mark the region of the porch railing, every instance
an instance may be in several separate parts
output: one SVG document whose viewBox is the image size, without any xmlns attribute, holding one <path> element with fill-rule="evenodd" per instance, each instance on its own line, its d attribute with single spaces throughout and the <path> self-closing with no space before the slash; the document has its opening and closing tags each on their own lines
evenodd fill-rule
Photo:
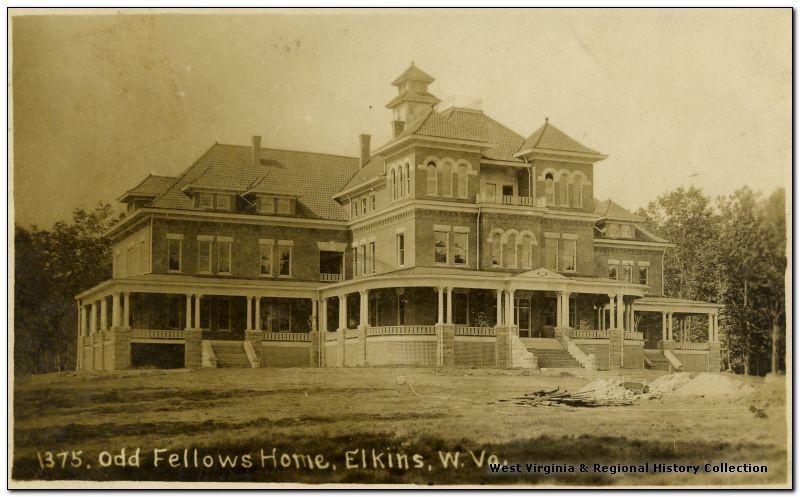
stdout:
<svg viewBox="0 0 800 497">
<path fill-rule="evenodd" d="M 343 281 L 345 275 L 334 273 L 320 273 L 320 282 L 336 282 Z"/>
<path fill-rule="evenodd" d="M 385 326 L 367 327 L 367 336 L 379 336 L 402 335 L 436 335 L 435 326 L 413 325 L 408 325 L 406 326 Z"/>
<path fill-rule="evenodd" d="M 162 339 L 166 340 L 185 339 L 184 330 L 173 330 L 151 329 L 131 329 L 131 339 Z"/>
<path fill-rule="evenodd" d="M 508 195 L 499 195 L 491 196 L 484 193 L 479 193 L 476 197 L 477 203 L 485 203 L 501 205 L 508 205 L 534 207 L 546 207 L 546 201 L 544 197 L 537 198 L 535 197 Z"/>
<path fill-rule="evenodd" d="M 706 342 L 665 342 L 661 341 L 660 345 L 662 349 L 673 350 L 708 350 L 710 345 Z"/>
<path fill-rule="evenodd" d="M 457 336 L 471 336 L 488 337 L 492 337 L 496 336 L 495 328 L 491 327 L 482 327 L 460 326 L 456 325 L 454 334 Z"/>
<path fill-rule="evenodd" d="M 609 332 L 606 330 L 575 329 L 574 329 L 569 329 L 569 338 L 574 339 L 609 339 Z"/>
<path fill-rule="evenodd" d="M 325 341 L 333 341 L 337 340 L 341 338 L 341 332 L 339 331 L 333 331 L 327 332 L 327 331 L 324 333 Z"/>
<path fill-rule="evenodd" d="M 624 334 L 624 339 L 629 340 L 643 340 L 644 336 L 643 332 L 629 331 L 625 331 Z"/>
<path fill-rule="evenodd" d="M 310 334 L 308 333 L 275 332 L 266 332 L 264 335 L 264 340 L 269 341 L 280 341 L 299 342 L 310 341 Z"/>
</svg>

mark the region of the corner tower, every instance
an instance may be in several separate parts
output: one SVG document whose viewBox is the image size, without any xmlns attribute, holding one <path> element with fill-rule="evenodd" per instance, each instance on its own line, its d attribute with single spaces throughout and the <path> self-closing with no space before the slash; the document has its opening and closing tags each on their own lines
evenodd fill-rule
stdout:
<svg viewBox="0 0 800 497">
<path fill-rule="evenodd" d="M 394 80 L 391 85 L 398 87 L 398 95 L 385 106 L 393 111 L 393 120 L 392 125 L 394 138 L 402 133 L 410 117 L 419 112 L 430 108 L 439 103 L 440 99 L 428 92 L 428 85 L 435 81 L 435 79 L 417 67 L 412 62 L 410 67 Z"/>
</svg>

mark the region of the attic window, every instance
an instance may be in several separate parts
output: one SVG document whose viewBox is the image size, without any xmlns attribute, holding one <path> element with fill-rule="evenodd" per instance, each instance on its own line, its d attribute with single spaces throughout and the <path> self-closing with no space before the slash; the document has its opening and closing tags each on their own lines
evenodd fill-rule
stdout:
<svg viewBox="0 0 800 497">
<path fill-rule="evenodd" d="M 198 204 L 200 208 L 204 208 L 213 209 L 213 195 L 210 193 L 204 193 L 200 192 L 202 193 L 198 193 Z"/>
<path fill-rule="evenodd" d="M 217 209 L 224 210 L 231 210 L 231 196 L 226 194 L 220 194 L 216 196 L 216 204 Z"/>
<path fill-rule="evenodd" d="M 291 199 L 285 198 L 277 198 L 277 208 L 276 210 L 278 214 L 287 214 L 285 215 L 291 214 Z"/>
</svg>

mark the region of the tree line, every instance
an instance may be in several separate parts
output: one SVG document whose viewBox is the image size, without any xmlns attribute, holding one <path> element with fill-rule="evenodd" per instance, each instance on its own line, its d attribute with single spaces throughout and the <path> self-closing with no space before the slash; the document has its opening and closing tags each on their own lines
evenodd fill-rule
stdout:
<svg viewBox="0 0 800 497">
<path fill-rule="evenodd" d="M 760 375 L 785 370 L 785 361 L 787 261 L 786 250 L 787 217 L 785 207 L 785 191 L 781 187 L 766 197 L 746 187 L 712 200 L 699 189 L 681 187 L 659 197 L 637 213 L 646 219 L 645 227 L 676 245 L 666 251 L 664 259 L 664 294 L 673 297 L 714 302 L 724 305 L 720 312 L 720 334 L 723 369 L 740 373 Z"/>
<path fill-rule="evenodd" d="M 746 374 L 761 374 L 785 369 L 786 214 L 784 189 L 778 189 L 766 198 L 746 188 L 713 200 L 694 187 L 686 189 L 682 187 L 659 197 L 637 213 L 645 218 L 645 228 L 675 244 L 665 252 L 664 287 L 667 296 L 721 303 L 720 323 L 723 369 Z M 76 369 L 78 308 L 73 296 L 111 277 L 111 243 L 101 235 L 118 221 L 109 204 L 101 204 L 92 211 L 74 210 L 71 222 L 57 222 L 49 229 L 15 227 L 14 351 L 15 371 L 18 375 Z"/>
</svg>

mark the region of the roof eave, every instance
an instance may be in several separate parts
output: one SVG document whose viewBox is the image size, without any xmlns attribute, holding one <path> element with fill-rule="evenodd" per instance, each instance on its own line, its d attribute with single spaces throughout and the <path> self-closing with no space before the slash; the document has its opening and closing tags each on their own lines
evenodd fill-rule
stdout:
<svg viewBox="0 0 800 497">
<path fill-rule="evenodd" d="M 551 149 L 536 148 L 534 147 L 521 150 L 514 154 L 514 157 L 520 158 L 529 154 L 555 155 L 562 156 L 568 156 L 577 157 L 585 159 L 594 159 L 593 162 L 598 162 L 607 158 L 609 155 L 598 153 L 589 153 L 570 151 Z"/>
</svg>

